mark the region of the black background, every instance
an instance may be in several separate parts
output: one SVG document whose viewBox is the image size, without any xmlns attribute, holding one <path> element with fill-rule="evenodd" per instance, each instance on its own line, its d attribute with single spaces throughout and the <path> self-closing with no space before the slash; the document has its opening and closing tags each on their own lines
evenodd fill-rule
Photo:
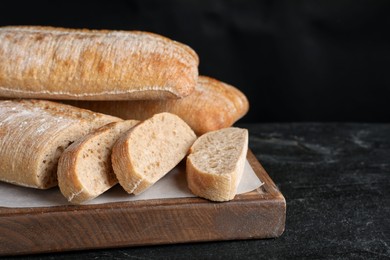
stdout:
<svg viewBox="0 0 390 260">
<path fill-rule="evenodd" d="M 14 0 L 1 9 L 0 25 L 47 25 L 79 28 L 133 30 L 143 30 L 158 33 L 191 46 L 200 56 L 200 74 L 207 75 L 231 84 L 242 90 L 248 96 L 250 103 L 250 111 L 240 122 L 336 121 L 375 122 L 390 122 L 390 107 L 387 103 L 390 93 L 390 1 L 384 0 L 313 1 L 309 0 L 297 1 L 221 0 L 168 0 L 162 1 L 148 0 L 110 1 L 33 1 L 22 3 Z"/>
</svg>

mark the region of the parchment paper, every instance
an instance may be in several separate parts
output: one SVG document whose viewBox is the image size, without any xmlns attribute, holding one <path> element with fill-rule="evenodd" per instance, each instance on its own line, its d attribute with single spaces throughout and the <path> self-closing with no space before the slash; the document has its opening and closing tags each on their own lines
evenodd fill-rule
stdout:
<svg viewBox="0 0 390 260">
<path fill-rule="evenodd" d="M 129 195 L 121 188 L 119 184 L 98 197 L 84 204 L 98 204 L 129 201 L 155 199 L 174 198 L 195 197 L 188 188 L 183 166 L 178 166 L 148 189 L 141 194 L 137 195 Z M 0 207 L 22 208 L 27 207 L 47 207 L 65 205 L 70 205 L 61 193 L 58 187 L 53 188 L 46 190 L 41 190 L 17 186 L 11 184 L 0 182 Z M 246 162 L 243 176 L 236 193 L 240 194 L 252 191 L 258 188 L 263 184 L 256 175 L 247 160 Z"/>
</svg>

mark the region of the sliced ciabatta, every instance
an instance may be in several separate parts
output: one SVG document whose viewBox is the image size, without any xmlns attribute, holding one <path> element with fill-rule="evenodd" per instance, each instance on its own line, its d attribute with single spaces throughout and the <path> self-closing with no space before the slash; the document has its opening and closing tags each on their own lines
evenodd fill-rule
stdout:
<svg viewBox="0 0 390 260">
<path fill-rule="evenodd" d="M 139 194 L 148 188 L 161 178 L 178 164 L 186 155 L 190 147 L 196 139 L 196 135 L 193 131 L 182 119 L 175 115 L 170 113 L 159 113 L 137 125 L 119 139 L 113 147 L 112 158 L 112 162 L 113 168 L 121 186 L 129 193 Z"/>
<path fill-rule="evenodd" d="M 187 157 L 186 168 L 187 178 L 189 189 L 196 195 L 214 201 L 225 201 L 232 200 L 236 194 L 238 185 L 242 177 L 248 148 L 248 133 L 247 129 L 238 128 L 234 127 L 230 127 L 215 131 L 209 132 L 199 137 L 193 144 Z"/>
<path fill-rule="evenodd" d="M 58 184 L 61 191 L 68 201 L 72 203 L 79 204 L 95 198 L 100 195 L 113 186 L 118 183 L 112 168 L 111 159 L 111 153 L 113 145 L 122 134 L 136 125 L 140 121 L 132 120 L 125 120 L 127 121 L 115 122 L 108 124 L 81 138 L 68 147 L 61 156 L 58 165 Z"/>
<path fill-rule="evenodd" d="M 0 102 L 0 180 L 18 185 L 43 189 L 54 187 L 57 183 L 57 166 L 58 160 L 63 151 L 72 143 L 79 138 L 100 127 L 108 123 L 116 121 L 121 121 L 121 119 L 70 106 L 48 101 L 40 100 L 4 100 Z"/>
</svg>

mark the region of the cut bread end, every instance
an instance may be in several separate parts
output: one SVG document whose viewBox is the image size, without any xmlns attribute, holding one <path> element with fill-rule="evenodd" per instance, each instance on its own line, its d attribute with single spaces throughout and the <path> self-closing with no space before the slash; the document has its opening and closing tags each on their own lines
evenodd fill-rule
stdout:
<svg viewBox="0 0 390 260">
<path fill-rule="evenodd" d="M 57 185 L 57 167 L 59 158 L 63 151 L 72 143 L 78 139 L 101 126 L 111 122 L 123 120 L 118 118 L 50 101 L 38 100 L 19 99 L 17 100 L 6 100 L 0 101 L 0 143 L 2 143 L 0 150 L 0 180 L 27 187 L 42 189 L 47 189 Z"/>
<path fill-rule="evenodd" d="M 93 199 L 105 192 L 118 182 L 113 172 L 111 164 L 111 153 L 113 145 L 122 134 L 139 123 L 135 120 L 125 120 L 127 121 L 116 122 L 108 124 L 85 136 L 74 143 L 65 150 L 60 159 L 58 167 L 58 179 L 60 190 L 70 203 L 80 204 Z"/>
<path fill-rule="evenodd" d="M 120 138 L 113 148 L 112 158 L 113 168 L 121 186 L 129 193 L 140 194 L 151 186 L 176 166 L 187 154 L 190 147 L 196 139 L 194 131 L 179 117 L 173 114 L 164 112 L 155 115 L 139 124 L 133 128 L 125 135 Z"/>
<path fill-rule="evenodd" d="M 233 199 L 237 192 L 237 188 L 243 174 L 248 145 L 248 130 L 235 127 L 226 128 L 206 133 L 197 139 L 190 149 L 190 153 L 187 157 L 186 170 L 189 189 L 196 195 L 214 201 L 228 201 Z"/>
</svg>

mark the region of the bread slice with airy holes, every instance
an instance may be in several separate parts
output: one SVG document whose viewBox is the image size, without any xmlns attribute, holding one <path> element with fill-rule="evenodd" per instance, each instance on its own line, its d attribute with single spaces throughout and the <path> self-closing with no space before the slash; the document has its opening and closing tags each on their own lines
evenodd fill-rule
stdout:
<svg viewBox="0 0 390 260">
<path fill-rule="evenodd" d="M 46 189 L 57 185 L 57 168 L 58 160 L 63 151 L 72 143 L 81 137 L 98 128 L 111 122 L 123 120 L 118 118 L 54 102 L 42 100 L 4 100 L 0 102 L 0 180 L 22 186 L 37 188 L 42 189 Z"/>
<path fill-rule="evenodd" d="M 231 127 L 215 131 L 209 132 L 199 137 L 193 144 L 187 157 L 186 166 L 186 170 L 188 185 L 189 189 L 196 195 L 214 201 L 228 201 L 233 199 L 237 192 L 237 188 L 243 174 L 248 147 L 248 133 L 247 129 Z"/>
<path fill-rule="evenodd" d="M 130 130 L 117 141 L 113 148 L 112 157 L 112 166 L 120 184 L 128 193 L 139 194 L 146 190 L 171 170 L 186 156 L 189 149 L 196 139 L 194 131 L 180 118 L 173 114 L 164 112 L 155 115 L 150 118 L 145 120 Z"/>
<path fill-rule="evenodd" d="M 112 170 L 111 159 L 111 154 L 113 145 L 121 135 L 136 125 L 140 121 L 132 120 L 126 120 L 126 121 L 110 123 L 81 138 L 68 147 L 61 156 L 58 165 L 58 183 L 62 194 L 66 197 L 69 202 L 76 204 L 80 204 L 93 199 L 100 195 L 119 182 Z"/>
</svg>

